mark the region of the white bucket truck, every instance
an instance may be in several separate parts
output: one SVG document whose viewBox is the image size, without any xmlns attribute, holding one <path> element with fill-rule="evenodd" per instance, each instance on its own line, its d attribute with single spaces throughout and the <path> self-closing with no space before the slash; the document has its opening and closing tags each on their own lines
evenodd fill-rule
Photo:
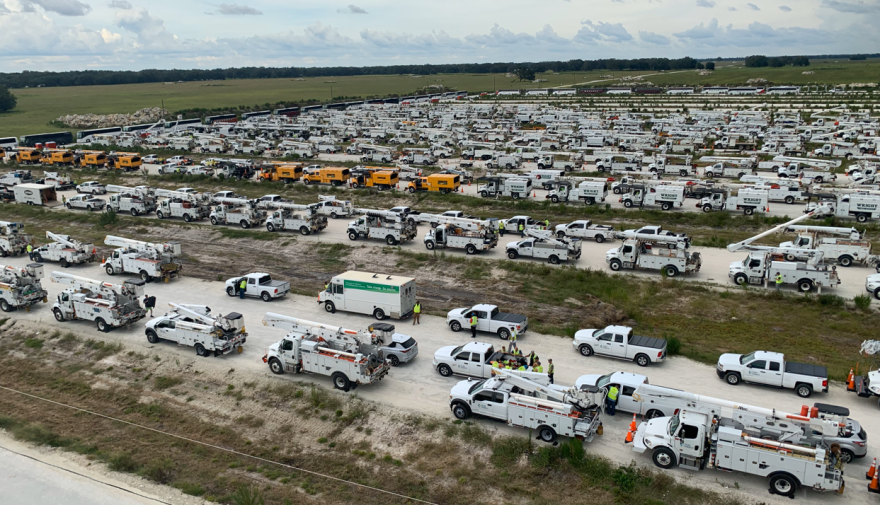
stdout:
<svg viewBox="0 0 880 505">
<path fill-rule="evenodd" d="M 74 320 L 87 320 L 94 321 L 98 330 L 108 333 L 111 329 L 129 325 L 145 317 L 147 312 L 140 304 L 140 298 L 144 293 L 144 281 L 136 279 L 125 280 L 121 285 L 86 278 L 60 272 L 52 272 L 50 279 L 54 282 L 69 286 L 58 295 L 53 307 L 53 313 L 57 321 Z"/>
<path fill-rule="evenodd" d="M 282 328 L 289 332 L 283 339 L 269 347 L 262 359 L 274 374 L 293 373 L 310 373 L 330 377 L 335 388 L 346 392 L 360 385 L 378 382 L 388 374 L 389 368 L 382 354 L 378 349 L 379 339 L 373 332 L 351 330 L 273 313 L 266 313 L 262 321 L 265 326 Z"/>
<path fill-rule="evenodd" d="M 810 212 L 819 206 L 824 205 L 830 205 L 832 209 L 831 212 L 835 217 L 855 218 L 857 222 L 863 223 L 875 219 L 880 219 L 880 195 L 872 193 L 854 193 L 842 194 L 838 193 L 833 196 L 834 201 L 825 201 L 818 203 L 811 203 L 806 206 L 805 212 Z"/>
<path fill-rule="evenodd" d="M 354 241 L 361 237 L 385 240 L 386 244 L 392 246 L 413 239 L 417 233 L 417 225 L 405 216 L 390 210 L 385 211 L 379 210 L 366 210 L 364 216 L 348 223 L 347 233 L 350 240 Z"/>
<path fill-rule="evenodd" d="M 23 308 L 29 311 L 30 306 L 41 301 L 45 303 L 47 299 L 47 292 L 42 286 L 40 281 L 44 276 L 43 265 L 36 263 L 32 263 L 23 268 L 19 268 L 11 266 L 0 265 L 0 310 L 7 312 L 18 309 Z"/>
<path fill-rule="evenodd" d="M 156 344 L 164 340 L 195 348 L 196 355 L 207 358 L 212 352 L 215 357 L 233 352 L 241 353 L 247 338 L 242 314 L 235 312 L 213 315 L 209 307 L 198 305 L 168 303 L 173 311 L 147 321 L 145 332 L 147 339 L 151 344 Z"/>
<path fill-rule="evenodd" d="M 266 212 L 257 208 L 255 200 L 249 200 L 241 198 L 214 198 L 217 204 L 211 212 L 209 217 L 212 225 L 227 224 L 238 224 L 245 229 L 260 226 L 266 216 Z"/>
<path fill-rule="evenodd" d="M 180 242 L 175 241 L 159 244 L 145 242 L 107 235 L 104 244 L 120 248 L 115 250 L 110 257 L 105 259 L 103 266 L 108 275 L 114 275 L 120 273 L 126 273 L 138 275 L 143 281 L 160 280 L 167 282 L 172 278 L 179 276 L 182 268 L 181 264 L 175 261 L 175 257 L 181 254 Z"/>
<path fill-rule="evenodd" d="M 430 220 L 431 224 L 437 223 L 437 225 L 426 232 L 424 242 L 427 249 L 432 250 L 439 248 L 464 249 L 468 255 L 488 251 L 497 246 L 498 242 L 497 225 L 496 219 L 483 220 L 439 215 L 430 215 L 420 214 L 420 220 Z"/>
<path fill-rule="evenodd" d="M 636 207 L 643 207 L 647 205 L 659 205 L 662 210 L 666 211 L 674 208 L 683 206 L 684 198 L 684 186 L 663 184 L 654 185 L 634 184 L 629 192 L 623 195 L 619 201 L 627 208 Z"/>
<path fill-rule="evenodd" d="M 25 226 L 21 223 L 0 221 L 0 257 L 5 257 L 11 255 L 25 254 L 28 243 L 32 243 L 33 237 L 23 232 Z"/>
<path fill-rule="evenodd" d="M 365 272 L 349 271 L 332 278 L 325 289 L 318 294 L 318 303 L 324 305 L 325 311 L 332 314 L 337 310 L 373 315 L 378 321 L 388 317 L 396 319 L 405 319 L 412 315 L 416 300 L 415 279 L 412 278 Z"/>
<path fill-rule="evenodd" d="M 353 213 L 353 206 L 351 201 L 343 200 L 339 200 L 333 195 L 319 195 L 318 212 L 323 215 L 328 216 L 334 219 L 341 217 L 351 216 Z"/>
<path fill-rule="evenodd" d="M 545 198 L 550 199 L 553 203 L 583 200 L 586 205 L 592 205 L 598 202 L 604 202 L 608 192 L 608 183 L 596 181 L 581 181 L 575 189 L 573 181 L 564 180 L 556 182 L 556 189 L 550 191 Z"/>
<path fill-rule="evenodd" d="M 688 243 L 686 238 L 674 236 L 642 234 L 634 234 L 624 240 L 619 247 L 609 250 L 606 254 L 606 261 L 614 272 L 626 268 L 663 271 L 669 277 L 675 277 L 682 273 L 694 273 L 699 271 L 702 262 L 700 253 L 696 252 L 691 253 L 687 251 Z"/>
<path fill-rule="evenodd" d="M 160 202 L 156 214 L 159 219 L 170 218 L 181 218 L 186 222 L 208 218 L 211 214 L 211 204 L 214 197 L 209 193 L 196 193 L 192 192 L 188 193 L 158 189 L 156 191 L 158 195 L 167 198 Z"/>
<path fill-rule="evenodd" d="M 755 212 L 764 213 L 769 211 L 769 192 L 765 189 L 741 188 L 737 190 L 737 194 L 733 196 L 731 188 L 708 188 L 709 196 L 703 197 L 696 206 L 706 212 L 718 211 L 723 210 L 741 212 L 747 216 L 753 215 Z"/>
<path fill-rule="evenodd" d="M 266 218 L 266 227 L 269 232 L 288 230 L 298 231 L 303 235 L 308 235 L 322 231 L 327 227 L 328 221 L 326 216 L 319 214 L 320 203 L 305 205 L 283 202 L 278 203 L 272 203 L 268 205 L 276 209 Z"/>
<path fill-rule="evenodd" d="M 133 216 L 152 213 L 158 209 L 155 191 L 150 188 L 145 186 L 137 187 L 129 187 L 114 185 L 106 185 L 106 192 L 117 193 L 109 196 L 106 209 L 111 209 L 117 213 L 129 213 Z"/>
<path fill-rule="evenodd" d="M 73 265 L 94 262 L 97 258 L 97 253 L 95 247 L 91 244 L 85 244 L 66 235 L 57 234 L 47 231 L 46 236 L 54 241 L 53 242 L 34 249 L 33 254 L 34 261 L 41 263 L 45 261 L 59 262 L 63 268 Z"/>
<path fill-rule="evenodd" d="M 484 182 L 484 184 L 478 184 L 477 191 L 482 198 L 492 198 L 508 196 L 514 199 L 527 198 L 532 190 L 532 180 L 523 176 L 494 176 L 490 177 L 480 177 L 477 182 Z"/>
<path fill-rule="evenodd" d="M 824 259 L 835 261 L 843 267 L 848 267 L 855 263 L 859 263 L 871 266 L 876 266 L 880 258 L 871 254 L 872 246 L 871 242 L 863 238 L 861 234 L 854 228 L 795 225 L 785 227 L 784 232 L 796 232 L 798 237 L 793 241 L 780 243 L 778 248 L 785 249 L 814 250 L 822 253 Z M 807 256 L 792 253 L 785 256 L 788 261 L 807 260 Z"/>
</svg>

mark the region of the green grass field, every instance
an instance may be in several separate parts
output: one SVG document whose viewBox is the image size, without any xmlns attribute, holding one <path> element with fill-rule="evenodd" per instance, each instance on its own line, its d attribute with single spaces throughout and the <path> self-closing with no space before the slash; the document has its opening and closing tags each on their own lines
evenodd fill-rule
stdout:
<svg viewBox="0 0 880 505">
<path fill-rule="evenodd" d="M 862 62 L 815 60 L 810 67 L 742 68 L 725 61 L 711 76 L 699 76 L 696 71 L 658 73 L 648 72 L 617 72 L 603 71 L 568 73 L 541 73 L 536 76 L 546 82 L 520 82 L 503 74 L 441 74 L 424 77 L 397 75 L 308 78 L 304 80 L 284 79 L 267 79 L 121 85 L 17 89 L 13 90 L 18 99 L 18 107 L 14 112 L 0 115 L 0 136 L 15 136 L 59 130 L 49 123 L 63 114 L 91 114 L 130 113 L 141 108 L 163 106 L 170 111 L 198 108 L 212 109 L 243 106 L 249 108 L 259 104 L 272 104 L 283 101 L 294 102 L 316 101 L 327 102 L 333 99 L 411 94 L 427 86 L 438 85 L 473 93 L 498 89 L 522 89 L 593 84 L 597 86 L 621 83 L 604 77 L 609 75 L 617 79 L 623 76 L 650 74 L 646 80 L 659 85 L 730 84 L 745 84 L 748 79 L 760 77 L 777 84 L 839 84 L 855 82 L 880 82 L 880 59 Z M 803 75 L 803 71 L 813 71 L 812 75 Z"/>
</svg>

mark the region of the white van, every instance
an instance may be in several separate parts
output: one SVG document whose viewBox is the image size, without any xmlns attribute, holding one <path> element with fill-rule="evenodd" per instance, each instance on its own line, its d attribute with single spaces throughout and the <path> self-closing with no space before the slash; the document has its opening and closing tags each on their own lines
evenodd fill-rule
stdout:
<svg viewBox="0 0 880 505">
<path fill-rule="evenodd" d="M 349 271 L 332 278 L 326 289 L 319 294 L 318 303 L 323 303 L 326 311 L 332 313 L 339 310 L 373 315 L 378 321 L 387 318 L 404 319 L 412 315 L 416 300 L 414 278 L 366 272 Z"/>
</svg>

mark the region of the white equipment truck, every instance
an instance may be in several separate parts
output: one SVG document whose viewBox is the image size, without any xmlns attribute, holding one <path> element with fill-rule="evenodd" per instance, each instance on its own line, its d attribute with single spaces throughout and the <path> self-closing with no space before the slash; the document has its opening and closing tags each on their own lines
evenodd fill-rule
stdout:
<svg viewBox="0 0 880 505">
<path fill-rule="evenodd" d="M 386 244 L 392 246 L 413 239 L 417 233 L 417 225 L 405 216 L 393 211 L 371 210 L 366 210 L 364 216 L 352 221 L 348 225 L 347 233 L 350 240 L 354 241 L 361 237 L 385 240 Z"/>
<path fill-rule="evenodd" d="M 155 191 L 147 187 L 137 187 L 133 188 L 124 186 L 113 185 L 109 185 L 105 187 L 108 192 L 117 193 L 109 196 L 106 209 L 111 209 L 117 213 L 129 213 L 133 216 L 137 216 L 143 214 L 150 214 L 158 209 Z"/>
<path fill-rule="evenodd" d="M 478 184 L 477 191 L 482 198 L 492 198 L 508 196 L 514 199 L 528 198 L 529 194 L 532 190 L 532 183 L 531 179 L 522 176 L 518 177 L 480 177 L 477 182 L 484 182 L 484 184 Z"/>
<path fill-rule="evenodd" d="M 584 181 L 579 183 L 576 188 L 573 188 L 573 181 L 564 180 L 556 183 L 556 189 L 551 190 L 545 198 L 550 199 L 553 203 L 583 200 L 586 205 L 592 205 L 598 202 L 604 202 L 608 192 L 608 186 L 607 182 L 590 181 Z"/>
<path fill-rule="evenodd" d="M 23 268 L 0 265 L 0 310 L 7 312 L 22 308 L 29 312 L 30 306 L 42 301 L 47 302 L 47 292 L 42 286 L 40 281 L 44 276 L 43 265 L 36 263 L 32 263 Z"/>
<path fill-rule="evenodd" d="M 551 384 L 545 384 L 520 375 L 516 372 L 498 368 L 495 377 L 476 382 L 470 379 L 462 381 L 455 385 L 450 392 L 450 408 L 457 419 L 464 420 L 474 414 L 505 421 L 508 425 L 536 430 L 539 439 L 547 443 L 553 443 L 559 435 L 587 442 L 591 441 L 602 425 L 600 417 L 606 394 L 604 389 L 592 387 L 577 388 Z"/>
<path fill-rule="evenodd" d="M 196 221 L 208 218 L 211 214 L 211 204 L 214 197 L 209 193 L 187 193 L 160 189 L 156 189 L 157 196 L 167 197 L 161 201 L 156 212 L 157 218 L 161 219 L 170 218 L 181 218 L 186 222 Z"/>
<path fill-rule="evenodd" d="M 700 252 L 687 252 L 688 243 L 686 237 L 681 237 L 664 235 L 634 234 L 624 240 L 619 247 L 609 250 L 606 254 L 606 262 L 614 272 L 626 268 L 663 271 L 669 277 L 675 277 L 682 273 L 695 273 L 699 271 L 702 261 Z"/>
<path fill-rule="evenodd" d="M 424 242 L 427 249 L 432 250 L 439 248 L 464 249 L 468 255 L 488 251 L 497 246 L 498 240 L 496 219 L 483 220 L 439 215 L 427 215 L 423 214 L 418 216 L 422 221 L 429 219 L 432 224 L 439 223 L 425 233 Z"/>
<path fill-rule="evenodd" d="M 613 226 L 608 225 L 594 224 L 589 220 L 578 220 L 571 223 L 557 225 L 555 229 L 557 238 L 562 239 L 568 237 L 583 239 L 592 239 L 601 244 L 607 240 L 614 240 L 616 237 Z"/>
<path fill-rule="evenodd" d="M 328 216 L 333 219 L 350 216 L 353 214 L 353 207 L 351 201 L 343 200 L 338 200 L 335 195 L 319 195 L 318 212 L 323 215 Z"/>
<path fill-rule="evenodd" d="M 97 258 L 96 248 L 91 244 L 85 244 L 66 235 L 57 234 L 47 231 L 46 236 L 54 241 L 33 250 L 33 260 L 40 263 L 48 261 L 60 262 L 61 267 L 66 268 L 72 265 L 94 262 Z"/>
<path fill-rule="evenodd" d="M 28 244 L 32 242 L 33 237 L 23 232 L 24 228 L 23 224 L 14 222 L 0 221 L 0 257 L 5 257 L 11 255 L 23 254 L 26 250 Z"/>
<path fill-rule="evenodd" d="M 782 276 L 782 284 L 795 284 L 800 292 L 809 292 L 815 287 L 833 287 L 841 283 L 835 267 L 820 264 L 823 257 L 823 252 L 812 249 L 785 248 L 753 245 L 755 241 L 808 218 L 815 216 L 827 215 L 830 211 L 829 206 L 823 205 L 806 214 L 743 241 L 728 245 L 727 249 L 731 252 L 746 250 L 750 252 L 744 260 L 731 263 L 729 267 L 729 278 L 739 285 L 759 285 L 774 282 L 778 273 Z M 809 257 L 808 262 L 791 262 L 783 261 L 786 255 Z"/>
<path fill-rule="evenodd" d="M 830 435 L 838 435 L 841 423 L 837 420 L 787 414 L 777 421 L 781 413 L 774 410 L 748 406 L 748 411 L 740 405 L 722 400 L 708 399 L 719 408 L 715 413 L 702 413 L 700 408 L 684 408 L 671 417 L 660 417 L 641 423 L 633 437 L 633 451 L 640 453 L 650 450 L 656 467 L 668 469 L 678 466 L 696 471 L 708 468 L 727 472 L 736 471 L 768 478 L 771 493 L 792 498 L 800 486 L 818 491 L 842 492 L 844 461 L 839 452 L 822 444 L 811 446 L 790 442 L 784 436 L 777 440 L 770 436 L 751 433 L 742 426 L 755 427 L 768 422 L 789 426 L 793 420 L 808 424 L 811 430 Z M 692 402 L 706 401 L 705 397 L 693 395 Z"/>
<path fill-rule="evenodd" d="M 661 184 L 648 186 L 643 184 L 633 184 L 629 192 L 621 196 L 620 201 L 627 208 L 636 207 L 643 207 L 647 205 L 659 205 L 662 210 L 666 211 L 678 207 L 682 207 L 685 198 L 684 193 L 684 186 Z"/>
<path fill-rule="evenodd" d="M 120 273 L 137 274 L 145 283 L 155 279 L 167 282 L 172 278 L 180 276 L 182 264 L 175 262 L 175 257 L 181 254 L 180 242 L 172 241 L 160 244 L 145 242 L 107 235 L 104 244 L 120 248 L 113 251 L 111 256 L 104 261 L 103 266 L 108 275 L 114 275 Z"/>
<path fill-rule="evenodd" d="M 323 304 L 326 312 L 333 313 L 337 310 L 373 315 L 378 321 L 388 317 L 396 319 L 405 319 L 412 315 L 416 300 L 415 279 L 406 277 L 355 271 L 349 271 L 332 278 L 325 289 L 319 293 L 318 303 Z"/>
<path fill-rule="evenodd" d="M 524 231 L 528 238 L 519 241 L 509 242 L 505 247 L 508 258 L 513 259 L 520 257 L 529 257 L 547 259 L 551 265 L 570 260 L 576 260 L 581 256 L 582 248 L 582 242 L 576 238 L 557 238 L 552 230 L 541 230 L 529 229 Z"/>
<path fill-rule="evenodd" d="M 217 204 L 211 212 L 209 217 L 212 225 L 227 224 L 238 224 L 245 229 L 260 226 L 266 216 L 266 212 L 257 208 L 256 200 L 250 200 L 239 198 L 214 198 Z"/>
<path fill-rule="evenodd" d="M 219 314 L 213 316 L 208 306 L 168 303 L 173 311 L 152 319 L 146 323 L 145 333 L 148 341 L 154 345 L 164 340 L 187 346 L 194 347 L 197 355 L 203 357 L 224 355 L 233 352 L 242 353 L 247 337 L 242 314 L 231 312 L 225 315 Z"/>
<path fill-rule="evenodd" d="M 711 188 L 707 190 L 709 196 L 703 197 L 696 206 L 706 212 L 718 211 L 723 210 L 741 212 L 747 216 L 753 215 L 755 212 L 764 213 L 769 211 L 769 192 L 765 189 L 741 188 L 737 190 L 737 194 L 733 196 L 731 188 Z"/>
<path fill-rule="evenodd" d="M 850 193 L 846 194 L 837 194 L 833 195 L 834 201 L 823 201 L 818 203 L 808 203 L 804 212 L 810 212 L 818 206 L 825 205 L 830 205 L 832 209 L 831 213 L 836 217 L 855 218 L 857 222 L 863 223 L 873 219 L 880 219 L 880 195 L 872 193 Z"/>
<path fill-rule="evenodd" d="M 289 332 L 282 340 L 270 346 L 263 357 L 263 362 L 268 364 L 271 371 L 276 374 L 288 372 L 296 374 L 307 373 L 329 376 L 335 388 L 346 392 L 362 384 L 371 384 L 379 381 L 387 375 L 390 368 L 378 348 L 379 337 L 368 331 L 357 331 L 273 313 L 266 313 L 262 321 L 265 326 L 282 328 Z"/>
<path fill-rule="evenodd" d="M 789 248 L 801 250 L 813 250 L 821 252 L 825 260 L 837 261 L 838 264 L 844 267 L 848 267 L 855 263 L 859 263 L 873 267 L 877 266 L 880 260 L 877 255 L 871 255 L 872 246 L 871 242 L 863 238 L 861 234 L 854 228 L 794 225 L 785 227 L 784 232 L 796 232 L 798 237 L 793 241 L 780 243 L 779 248 L 784 249 Z M 787 261 L 808 260 L 806 256 L 791 253 L 784 256 Z"/>
<path fill-rule="evenodd" d="M 227 280 L 225 284 L 227 293 L 229 297 L 240 296 L 241 284 L 242 280 L 246 281 L 245 296 L 257 297 L 266 302 L 276 298 L 284 297 L 290 290 L 290 283 L 286 281 L 273 280 L 269 274 L 265 273 L 252 273 L 239 277 L 235 277 Z"/>
<path fill-rule="evenodd" d="M 283 202 L 274 202 L 266 205 L 276 209 L 266 218 L 266 227 L 269 232 L 288 230 L 298 231 L 303 235 L 308 235 L 322 231 L 328 226 L 328 221 L 326 216 L 318 214 L 322 204 L 318 203 L 305 205 Z"/>
<path fill-rule="evenodd" d="M 59 294 L 53 306 L 53 313 L 57 321 L 74 320 L 87 320 L 94 321 L 98 330 L 108 333 L 111 329 L 129 325 L 145 317 L 147 312 L 140 304 L 140 298 L 144 293 L 144 281 L 136 279 L 125 280 L 122 284 L 117 284 L 90 279 L 60 272 L 52 272 L 50 278 L 52 282 L 70 286 Z"/>
</svg>

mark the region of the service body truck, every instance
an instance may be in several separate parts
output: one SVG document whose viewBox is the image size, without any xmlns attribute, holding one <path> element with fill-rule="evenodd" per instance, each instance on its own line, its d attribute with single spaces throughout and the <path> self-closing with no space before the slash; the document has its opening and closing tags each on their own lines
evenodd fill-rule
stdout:
<svg viewBox="0 0 880 505">
<path fill-rule="evenodd" d="M 563 238 L 570 237 L 582 239 L 590 239 L 594 240 L 598 243 L 602 243 L 608 240 L 614 240 L 616 237 L 613 226 L 608 225 L 594 224 L 589 220 L 578 220 L 571 223 L 557 225 L 555 229 L 557 238 Z"/>
<path fill-rule="evenodd" d="M 416 300 L 415 279 L 406 277 L 366 272 L 349 271 L 331 278 L 328 287 L 318 294 L 318 303 L 323 305 L 326 312 L 333 313 L 338 310 L 371 315 L 379 321 L 389 317 L 395 319 L 406 319 L 412 315 Z"/>
<path fill-rule="evenodd" d="M 580 258 L 582 251 L 582 244 L 579 238 L 556 238 L 552 230 L 538 230 L 530 229 L 525 231 L 528 238 L 508 243 L 505 248 L 509 259 L 516 259 L 520 257 L 529 257 L 547 259 L 551 265 L 566 261 Z"/>
<path fill-rule="evenodd" d="M 532 190 L 532 180 L 524 176 L 514 177 L 494 177 L 482 177 L 477 180 L 478 182 L 484 182 L 484 184 L 478 184 L 477 191 L 482 198 L 495 198 L 501 196 L 508 196 L 514 199 L 528 198 Z"/>
<path fill-rule="evenodd" d="M 828 381 L 827 370 L 824 366 L 791 362 L 785 360 L 783 354 L 774 352 L 756 351 L 745 355 L 735 354 L 723 354 L 719 357 L 716 367 L 716 372 L 718 376 L 730 385 L 736 385 L 745 382 L 785 389 L 794 389 L 798 396 L 805 398 L 810 396 L 815 391 L 828 392 Z"/>
<path fill-rule="evenodd" d="M 684 198 L 684 186 L 667 185 L 663 184 L 650 186 L 634 184 L 631 191 L 622 196 L 619 201 L 627 208 L 635 207 L 643 207 L 647 205 L 659 205 L 661 209 L 665 211 L 678 207 L 683 207 Z"/>
<path fill-rule="evenodd" d="M 274 203 L 268 205 L 276 209 L 266 219 L 266 229 L 271 232 L 285 230 L 293 230 L 298 231 L 303 235 L 307 235 L 319 232 L 327 228 L 328 222 L 327 217 L 318 213 L 318 211 L 321 206 L 319 203 L 304 205 L 289 203 Z"/>
<path fill-rule="evenodd" d="M 108 192 L 117 193 L 110 196 L 107 201 L 107 209 L 111 209 L 117 213 L 129 213 L 133 216 L 137 216 L 143 214 L 149 214 L 156 211 L 158 207 L 155 191 L 149 188 L 143 187 L 133 188 L 115 185 L 108 185 L 106 188 Z"/>
<path fill-rule="evenodd" d="M 785 232 L 796 232 L 798 237 L 793 241 L 780 243 L 778 248 L 818 251 L 822 253 L 823 259 L 835 261 L 843 267 L 848 267 L 855 263 L 876 266 L 880 261 L 876 255 L 871 255 L 872 245 L 870 241 L 863 238 L 859 232 L 854 228 L 792 225 L 785 228 Z M 805 261 L 809 258 L 802 254 L 792 253 L 786 255 L 786 261 Z"/>
<path fill-rule="evenodd" d="M 207 357 L 212 353 L 217 356 L 234 352 L 241 353 L 247 338 L 242 314 L 235 312 L 213 315 L 209 307 L 199 305 L 168 303 L 173 311 L 147 321 L 145 332 L 148 341 L 152 344 L 169 341 L 185 346 L 194 347 L 198 356 Z"/>
<path fill-rule="evenodd" d="M 104 261 L 103 266 L 108 275 L 123 273 L 137 274 L 143 281 L 162 280 L 167 282 L 172 278 L 180 276 L 182 265 L 175 261 L 175 257 L 179 257 L 181 253 L 180 243 L 175 241 L 159 244 L 150 243 L 108 235 L 105 239 L 105 245 L 120 247 L 113 251 L 112 255 Z"/>
<path fill-rule="evenodd" d="M 729 267 L 729 278 L 735 283 L 743 286 L 748 285 L 775 284 L 776 275 L 781 273 L 783 284 L 795 284 L 800 292 L 809 292 L 815 287 L 835 287 L 841 283 L 835 267 L 824 265 L 812 264 L 815 262 L 793 262 L 785 261 L 785 254 L 796 255 L 806 253 L 800 250 L 786 250 L 786 252 L 751 251 L 744 260 L 732 262 Z"/>
<path fill-rule="evenodd" d="M 0 310 L 7 312 L 22 308 L 30 311 L 30 306 L 40 302 L 47 302 L 47 292 L 42 286 L 40 281 L 44 276 L 43 265 L 36 263 L 32 263 L 23 268 L 0 265 Z"/>
<path fill-rule="evenodd" d="M 383 379 L 388 373 L 390 367 L 385 360 L 384 355 L 379 347 L 381 340 L 373 331 L 357 331 L 267 312 L 262 320 L 265 326 L 281 328 L 289 332 L 282 340 L 270 346 L 263 357 L 263 362 L 268 364 L 270 370 L 275 374 L 292 373 L 297 374 L 302 373 L 329 376 L 335 388 L 346 392 L 363 384 L 375 383 Z"/>
<path fill-rule="evenodd" d="M 237 224 L 245 229 L 260 226 L 266 216 L 266 212 L 257 208 L 257 201 L 238 198 L 219 198 L 216 205 L 211 212 L 209 217 L 212 225 L 229 224 Z"/>
<path fill-rule="evenodd" d="M 627 156 L 608 156 L 596 163 L 596 168 L 598 172 L 615 171 L 639 171 L 641 164 L 639 160 L 633 157 Z"/>
<path fill-rule="evenodd" d="M 731 189 L 727 188 L 709 189 L 709 196 L 703 197 L 696 206 L 706 212 L 718 211 L 723 210 L 741 212 L 747 216 L 752 215 L 756 212 L 761 213 L 769 212 L 769 192 L 765 189 L 743 188 L 738 189 L 736 195 L 732 195 Z"/>
<path fill-rule="evenodd" d="M 853 193 L 849 194 L 839 194 L 835 195 L 835 201 L 831 202 L 822 202 L 818 205 L 831 204 L 833 215 L 837 217 L 851 218 L 855 218 L 857 222 L 863 223 L 875 219 L 880 219 L 880 195 L 871 193 Z M 807 205 L 805 212 L 808 213 L 815 209 L 817 205 L 817 203 Z"/>
<path fill-rule="evenodd" d="M 242 280 L 246 280 L 245 296 L 256 297 L 268 302 L 276 298 L 284 297 L 290 290 L 290 283 L 286 281 L 280 281 L 272 279 L 269 273 L 251 273 L 240 277 L 235 277 L 227 280 L 225 284 L 226 293 L 231 297 L 240 296 L 240 287 Z"/>
<path fill-rule="evenodd" d="M 352 221 L 348 225 L 347 232 L 349 239 L 354 241 L 361 237 L 385 240 L 388 245 L 395 245 L 413 239 L 417 233 L 417 225 L 405 216 L 392 211 L 367 210 L 364 216 Z"/>
<path fill-rule="evenodd" d="M 209 193 L 185 193 L 177 191 L 170 191 L 159 189 L 157 194 L 168 198 L 160 202 L 156 214 L 159 219 L 172 218 L 182 218 L 185 222 L 198 221 L 204 219 L 209 218 L 212 210 L 211 205 L 214 196 Z"/>
<path fill-rule="evenodd" d="M 722 162 L 706 167 L 704 171 L 705 176 L 709 178 L 721 177 L 740 178 L 744 175 L 753 172 L 743 165 L 730 165 Z"/>
<path fill-rule="evenodd" d="M 658 236 L 637 234 L 630 238 L 626 238 L 619 247 L 609 250 L 606 254 L 606 262 L 614 272 L 627 268 L 663 271 L 669 277 L 674 277 L 683 273 L 694 273 L 699 272 L 702 261 L 700 253 L 696 252 L 691 253 L 686 250 L 688 244 L 685 238 L 669 236 Z"/>
<path fill-rule="evenodd" d="M 94 262 L 97 258 L 97 253 L 95 247 L 91 244 L 86 244 L 74 239 L 67 235 L 57 234 L 47 231 L 46 236 L 54 241 L 33 250 L 33 260 L 39 263 L 46 261 L 60 262 L 60 265 L 64 268 L 74 265 Z"/>
<path fill-rule="evenodd" d="M 556 183 L 556 189 L 551 190 L 545 198 L 550 199 L 553 203 L 583 200 L 586 205 L 592 205 L 598 202 L 604 202 L 608 192 L 608 186 L 607 182 L 590 181 L 584 181 L 579 183 L 576 188 L 572 189 L 573 183 L 570 181 L 560 181 Z"/>
<path fill-rule="evenodd" d="M 595 355 L 601 355 L 636 362 L 640 367 L 664 361 L 667 355 L 667 341 L 663 339 L 634 335 L 633 329 L 629 327 L 612 325 L 602 329 L 586 329 L 577 331 L 572 342 L 573 347 L 582 355 L 588 357 Z"/>
<path fill-rule="evenodd" d="M 319 195 L 318 209 L 318 213 L 329 217 L 333 219 L 340 217 L 345 217 L 350 216 L 354 213 L 352 202 L 347 200 L 338 200 L 335 195 Z"/>
<path fill-rule="evenodd" d="M 449 377 L 455 374 L 480 378 L 490 378 L 495 373 L 491 362 L 517 362 L 517 368 L 529 365 L 525 356 L 515 356 L 508 352 L 496 351 L 491 344 L 473 341 L 461 346 L 445 346 L 435 351 L 432 365 L 442 377 Z"/>
<path fill-rule="evenodd" d="M 148 312 L 140 304 L 140 300 L 144 293 L 144 281 L 137 279 L 124 280 L 122 284 L 117 284 L 90 279 L 60 272 L 52 272 L 50 278 L 52 282 L 70 286 L 59 294 L 53 306 L 53 313 L 57 321 L 74 320 L 87 320 L 94 321 L 98 330 L 108 333 L 111 329 L 129 325 L 144 318 Z"/>
<path fill-rule="evenodd" d="M 512 426 L 535 430 L 539 439 L 547 443 L 554 443 L 559 435 L 585 442 L 590 442 L 601 427 L 600 415 L 605 401 L 605 391 L 597 388 L 579 388 L 545 384 L 540 379 L 532 380 L 527 374 L 497 368 L 496 377 L 480 381 L 464 380 L 455 385 L 450 392 L 450 407 L 454 416 L 460 420 L 464 420 L 475 414 L 503 421 Z"/>
<path fill-rule="evenodd" d="M 27 245 L 33 241 L 33 237 L 31 235 L 24 233 L 24 225 L 21 223 L 0 221 L 0 257 L 22 254 L 26 252 Z"/>
<path fill-rule="evenodd" d="M 488 251 L 497 246 L 498 242 L 497 224 L 495 219 L 483 220 L 445 216 L 435 216 L 432 228 L 427 231 L 424 238 L 425 247 L 429 250 L 433 250 L 437 248 L 464 249 L 468 255 Z M 419 220 L 425 220 L 422 214 Z"/>
<path fill-rule="evenodd" d="M 520 336 L 526 333 L 528 326 L 528 318 L 524 315 L 500 312 L 498 306 L 486 304 L 481 304 L 468 308 L 457 308 L 448 312 L 446 322 L 452 331 L 470 330 L 470 317 L 477 316 L 477 331 L 496 334 L 503 340 L 508 340 L 513 332 Z"/>
</svg>

